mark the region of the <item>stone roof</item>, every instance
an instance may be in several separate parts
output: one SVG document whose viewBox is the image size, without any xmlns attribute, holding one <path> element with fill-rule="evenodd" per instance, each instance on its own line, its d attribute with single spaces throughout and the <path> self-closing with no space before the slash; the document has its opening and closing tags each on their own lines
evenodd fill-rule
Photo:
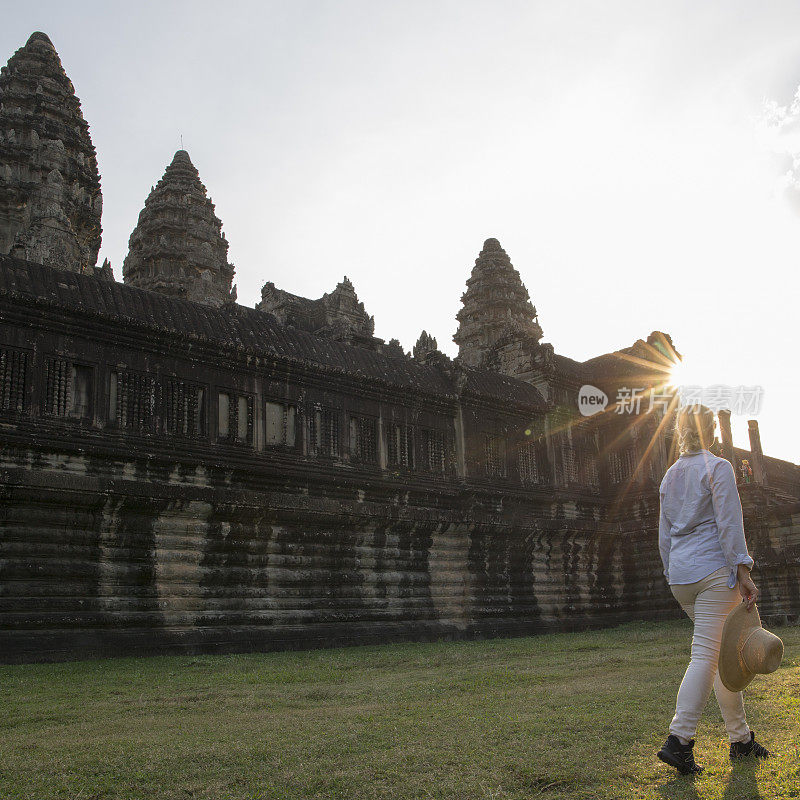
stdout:
<svg viewBox="0 0 800 800">
<path fill-rule="evenodd" d="M 463 388 L 464 393 L 500 402 L 512 403 L 518 406 L 525 406 L 532 409 L 545 410 L 547 406 L 540 392 L 531 384 L 502 374 L 485 370 L 468 369 L 465 370 L 467 378 Z"/>
<path fill-rule="evenodd" d="M 583 379 L 586 374 L 586 370 L 582 363 L 563 355 L 554 352 L 553 357 L 554 363 L 558 372 L 571 377 Z"/>
<path fill-rule="evenodd" d="M 675 350 L 669 335 L 659 331 L 653 331 L 646 340 L 639 339 L 632 346 L 616 351 L 598 356 L 583 362 L 581 366 L 588 377 L 600 380 L 624 380 L 639 379 L 644 384 L 665 382 L 669 378 L 670 368 L 680 359 L 680 354 Z"/>
<path fill-rule="evenodd" d="M 99 277 L 58 270 L 0 255 L 0 297 L 65 310 L 97 319 L 114 321 L 136 328 L 212 343 L 231 349 L 303 364 L 314 365 L 380 384 L 452 398 L 457 394 L 454 372 L 436 366 L 421 364 L 409 357 L 398 357 L 328 339 L 281 323 L 270 314 L 232 303 L 215 308 L 118 283 Z M 476 370 L 465 370 L 464 392 L 468 394 L 533 409 L 545 409 L 543 398 L 533 386 L 510 377 Z"/>
</svg>

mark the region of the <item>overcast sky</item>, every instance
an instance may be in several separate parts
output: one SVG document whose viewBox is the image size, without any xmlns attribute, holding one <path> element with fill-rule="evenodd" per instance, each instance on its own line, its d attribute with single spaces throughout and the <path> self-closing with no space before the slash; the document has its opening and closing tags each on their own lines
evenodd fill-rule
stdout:
<svg viewBox="0 0 800 800">
<path fill-rule="evenodd" d="M 102 258 L 109 257 L 119 280 L 129 237 L 146 197 L 183 140 L 223 220 L 241 304 L 255 305 L 265 280 L 303 296 L 320 297 L 347 274 L 376 324 L 376 334 L 411 347 L 424 327 L 450 356 L 463 286 L 485 237 L 497 236 L 524 278 L 546 336 L 559 353 L 581 360 L 631 344 L 657 328 L 669 332 L 685 358 L 686 381 L 764 386 L 761 435 L 767 453 L 800 462 L 800 380 L 797 356 L 800 280 L 800 103 L 792 102 L 800 80 L 800 2 L 469 2 L 377 2 L 295 2 L 23 3 L 1 1 L 0 61 L 5 62 L 35 29 L 49 34 L 79 95 L 98 156 L 104 198 Z M 736 444 L 747 445 L 745 417 L 733 417 Z"/>
</svg>

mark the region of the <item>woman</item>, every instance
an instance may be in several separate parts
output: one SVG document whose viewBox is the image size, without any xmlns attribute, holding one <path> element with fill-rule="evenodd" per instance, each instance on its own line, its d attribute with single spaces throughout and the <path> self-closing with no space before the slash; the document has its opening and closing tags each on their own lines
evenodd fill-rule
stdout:
<svg viewBox="0 0 800 800">
<path fill-rule="evenodd" d="M 680 409 L 676 426 L 681 456 L 667 471 L 660 488 L 659 546 L 665 574 L 673 594 L 694 624 L 690 662 L 678 692 L 675 715 L 670 726 L 670 734 L 657 756 L 684 775 L 702 772 L 694 760 L 693 750 L 698 722 L 713 685 L 729 738 L 731 759 L 746 756 L 766 759 L 770 754 L 755 739 L 746 722 L 742 693 L 729 691 L 721 682 L 717 670 L 722 630 L 727 615 L 739 603 L 739 593 L 751 610 L 759 593 L 749 574 L 754 562 L 748 553 L 744 536 L 742 510 L 732 465 L 726 460 L 715 456 L 707 450 L 713 438 L 715 421 L 713 412 L 704 406 L 696 405 Z"/>
</svg>

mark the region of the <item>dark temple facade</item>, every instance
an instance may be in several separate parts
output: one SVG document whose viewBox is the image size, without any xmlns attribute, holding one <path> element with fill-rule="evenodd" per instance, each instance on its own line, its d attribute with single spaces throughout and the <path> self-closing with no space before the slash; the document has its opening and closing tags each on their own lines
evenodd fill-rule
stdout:
<svg viewBox="0 0 800 800">
<path fill-rule="evenodd" d="M 486 637 L 566 630 L 678 615 L 661 573 L 657 544 L 659 481 L 676 455 L 671 429 L 676 399 L 668 388 L 669 371 L 679 357 L 668 334 L 657 331 L 618 351 L 580 363 L 556 353 L 544 335 L 521 277 L 497 239 L 486 239 L 468 279 L 455 337 L 460 355 L 450 360 L 424 330 L 411 353 L 374 336 L 374 323 L 347 277 L 317 300 L 292 295 L 267 281 L 256 309 L 238 305 L 222 225 L 187 152 L 179 150 L 146 201 L 132 234 L 120 284 L 107 263 L 98 269 L 101 197 L 96 157 L 78 101 L 49 38 L 35 32 L 0 75 L 0 661 L 35 661 L 127 654 L 263 650 L 425 639 Z M 753 467 L 753 481 L 740 485 L 747 535 L 767 620 L 795 620 L 800 612 L 800 466 L 763 455 L 756 422 L 751 422 L 751 451 L 733 448 L 728 415 L 721 413 L 718 451 L 738 469 L 745 458 Z M 583 417 L 577 399 L 587 385 L 611 398 L 605 412 Z M 634 386 L 644 389 L 643 401 L 626 410 L 613 400 Z"/>
</svg>

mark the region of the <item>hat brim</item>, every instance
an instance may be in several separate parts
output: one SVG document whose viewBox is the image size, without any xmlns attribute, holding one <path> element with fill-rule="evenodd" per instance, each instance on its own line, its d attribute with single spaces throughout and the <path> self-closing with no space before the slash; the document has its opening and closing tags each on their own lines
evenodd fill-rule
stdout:
<svg viewBox="0 0 800 800">
<path fill-rule="evenodd" d="M 720 678 L 723 684 L 729 691 L 736 692 L 742 691 L 752 680 L 756 675 L 746 667 L 742 654 L 745 641 L 754 628 L 762 627 L 759 613 L 756 605 L 749 611 L 744 601 L 730 612 L 725 622 L 723 629 L 718 665 Z"/>
</svg>

